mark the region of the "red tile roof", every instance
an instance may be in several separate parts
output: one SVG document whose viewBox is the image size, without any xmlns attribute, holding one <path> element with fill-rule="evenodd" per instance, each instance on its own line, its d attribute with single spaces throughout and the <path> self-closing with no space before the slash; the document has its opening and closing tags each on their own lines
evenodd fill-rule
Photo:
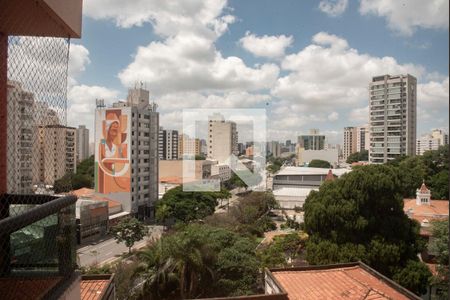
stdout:
<svg viewBox="0 0 450 300">
<path fill-rule="evenodd" d="M 28 300 L 42 299 L 63 277 L 37 278 L 30 278 L 26 279 L 22 278 L 10 278 L 0 278 L 0 299 L 5 300 L 14 300 L 19 299 Z"/>
<path fill-rule="evenodd" d="M 83 279 L 80 284 L 81 296 L 81 300 L 100 300 L 103 292 L 107 287 L 110 281 L 110 279 Z"/>
<path fill-rule="evenodd" d="M 327 177 L 326 175 L 325 181 L 333 181 L 335 179 L 331 169 L 328 171 Z"/>
<path fill-rule="evenodd" d="M 424 182 L 423 182 L 419 190 L 421 193 L 429 193 L 430 191 L 426 186 Z"/>
<path fill-rule="evenodd" d="M 279 284 L 287 293 L 290 300 L 309 299 L 307 300 L 324 299 L 419 299 L 411 293 L 385 278 L 368 267 L 360 263 L 354 265 L 342 267 L 331 266 L 327 268 L 323 266 L 320 268 L 300 268 L 277 270 L 272 270 L 272 276 L 277 280 Z"/>
<path fill-rule="evenodd" d="M 425 220 L 428 220 L 429 223 L 433 220 L 436 220 L 448 218 L 449 214 L 449 200 L 430 200 L 430 205 L 426 204 L 416 205 L 416 199 L 404 199 L 404 212 L 411 218 L 416 220 L 420 223 Z"/>
</svg>

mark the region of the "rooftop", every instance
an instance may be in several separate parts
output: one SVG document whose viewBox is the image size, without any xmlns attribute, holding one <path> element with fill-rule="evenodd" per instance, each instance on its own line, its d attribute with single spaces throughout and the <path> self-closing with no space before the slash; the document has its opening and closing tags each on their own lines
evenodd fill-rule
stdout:
<svg viewBox="0 0 450 300">
<path fill-rule="evenodd" d="M 327 175 L 329 171 L 329 169 L 325 168 L 321 168 L 301 167 L 287 166 L 280 170 L 276 175 Z M 351 171 L 350 169 L 331 169 L 331 170 L 333 174 L 334 175 L 339 177 Z"/>
<path fill-rule="evenodd" d="M 100 275 L 86 275 L 82 276 L 82 279 L 80 283 L 81 300 L 94 300 L 109 299 L 108 295 L 110 291 L 112 282 L 114 276 L 109 274 Z"/>
<path fill-rule="evenodd" d="M 439 219 L 448 218 L 449 214 L 449 200 L 430 200 L 430 205 L 426 204 L 418 205 L 417 206 L 416 199 L 404 199 L 404 212 L 411 218 L 417 220 L 420 224 L 425 220 L 429 222 L 433 220 Z"/>
<path fill-rule="evenodd" d="M 324 266 L 314 266 L 283 269 L 274 269 L 270 270 L 272 276 L 280 287 L 287 293 L 290 300 L 307 299 L 311 300 L 318 299 L 421 299 L 409 291 L 362 263 L 345 264 Z"/>
<path fill-rule="evenodd" d="M 273 190 L 273 195 L 276 196 L 284 196 L 307 197 L 312 190 L 316 190 L 317 191 L 319 189 L 311 188 L 307 188 L 289 187 L 284 187 L 277 189 Z"/>
</svg>

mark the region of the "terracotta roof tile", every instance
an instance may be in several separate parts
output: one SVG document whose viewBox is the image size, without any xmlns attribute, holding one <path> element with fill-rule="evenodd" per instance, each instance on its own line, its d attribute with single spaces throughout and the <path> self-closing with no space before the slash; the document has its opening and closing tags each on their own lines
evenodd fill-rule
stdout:
<svg viewBox="0 0 450 300">
<path fill-rule="evenodd" d="M 98 279 L 100 280 L 94 279 L 83 279 L 80 284 L 81 296 L 81 300 L 99 300 L 101 295 L 103 291 L 107 286 L 109 282 L 109 279 Z"/>
<path fill-rule="evenodd" d="M 290 300 L 295 300 L 306 299 L 310 300 L 321 299 L 369 299 L 373 300 L 378 299 L 411 299 L 401 293 L 381 279 L 373 275 L 358 265 L 354 266 L 328 269 L 296 270 L 291 271 L 287 270 L 276 270 L 272 271 L 273 275 L 287 293 Z"/>
<path fill-rule="evenodd" d="M 416 199 L 404 199 L 404 212 L 411 218 L 416 220 L 420 223 L 426 219 L 429 223 L 433 220 L 442 219 L 448 218 L 449 214 L 449 200 L 430 200 L 430 205 L 426 204 L 418 205 L 416 203 Z"/>
<path fill-rule="evenodd" d="M 424 182 L 423 182 L 419 190 L 421 193 L 429 193 L 430 191 L 426 186 Z"/>
<path fill-rule="evenodd" d="M 50 291 L 63 277 L 51 277 L 49 278 L 30 278 L 26 279 L 22 278 L 0 278 L 0 299 L 5 300 L 14 300 L 19 299 L 28 300 L 42 299 L 46 293 Z"/>
</svg>

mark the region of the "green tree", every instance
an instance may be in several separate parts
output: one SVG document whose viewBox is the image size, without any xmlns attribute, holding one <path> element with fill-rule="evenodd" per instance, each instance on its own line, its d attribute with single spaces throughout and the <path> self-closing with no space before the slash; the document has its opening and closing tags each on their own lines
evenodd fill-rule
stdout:
<svg viewBox="0 0 450 300">
<path fill-rule="evenodd" d="M 55 181 L 54 186 L 54 192 L 59 193 L 68 192 L 72 190 L 76 190 L 82 188 L 94 188 L 94 155 L 77 164 L 77 173 L 68 173 L 59 179 Z"/>
<path fill-rule="evenodd" d="M 115 226 L 111 228 L 111 232 L 113 236 L 117 243 L 124 242 L 128 248 L 130 254 L 131 253 L 131 249 L 135 242 L 142 240 L 146 235 L 148 231 L 144 224 L 135 218 L 131 217 L 123 219 Z"/>
<path fill-rule="evenodd" d="M 346 162 L 350 164 L 355 162 L 364 161 L 368 161 L 368 150 L 364 150 L 360 152 L 356 152 L 349 155 L 346 161 Z"/>
<path fill-rule="evenodd" d="M 195 160 L 205 160 L 206 158 L 204 154 L 199 154 L 195 155 Z"/>
<path fill-rule="evenodd" d="M 428 268 L 423 262 L 410 260 L 407 264 L 405 268 L 394 274 L 393 279 L 401 285 L 419 296 L 427 293 L 428 284 L 430 279 L 432 275 Z"/>
<path fill-rule="evenodd" d="M 443 145 L 445 146 L 440 146 L 438 150 L 427 151 L 423 154 L 421 158 L 427 169 L 427 173 L 430 177 L 442 171 L 448 171 L 449 161 L 449 149 L 448 145 Z"/>
<path fill-rule="evenodd" d="M 433 253 L 436 257 L 437 267 L 437 276 L 433 277 L 432 283 L 438 287 L 440 291 L 440 296 L 443 300 L 448 298 L 448 289 L 449 269 L 449 220 L 432 221 L 432 237 L 429 243 L 429 252 Z"/>
<path fill-rule="evenodd" d="M 205 218 L 207 216 L 213 214 L 218 203 L 218 199 L 225 199 L 230 197 L 231 195 L 228 190 L 223 189 L 219 192 L 187 192 L 183 191 L 183 187 L 179 186 L 166 192 L 161 200 L 156 204 L 156 214 L 157 220 L 161 222 L 170 219 L 180 222 L 186 223 L 192 221 Z M 164 213 L 160 212 L 164 209 Z"/>
<path fill-rule="evenodd" d="M 433 199 L 449 199 L 449 174 L 448 170 L 444 170 L 431 176 L 427 183 L 431 191 L 432 200 Z"/>
<path fill-rule="evenodd" d="M 416 189 L 420 187 L 423 181 L 426 177 L 426 168 L 420 157 L 416 156 L 408 156 L 403 159 L 398 165 L 398 170 L 400 173 L 399 175 L 402 194 L 404 198 L 416 198 Z"/>
<path fill-rule="evenodd" d="M 288 266 L 290 260 L 291 261 L 297 257 L 305 247 L 305 243 L 307 239 L 307 235 L 301 232 L 297 231 L 283 236 L 276 236 L 271 244 L 267 247 L 262 249 L 258 254 L 260 261 L 261 259 L 262 266 L 267 267 L 283 267 Z"/>
<path fill-rule="evenodd" d="M 420 251 L 419 234 L 419 224 L 406 216 L 403 211 L 403 198 L 400 192 L 400 180 L 397 172 L 393 167 L 382 165 L 362 166 L 336 180 L 322 184 L 318 192 L 311 192 L 307 198 L 304 206 L 305 212 L 305 228 L 310 237 L 307 246 L 307 260 L 312 264 L 318 264 L 349 261 L 360 259 L 391 278 L 397 269 L 405 267 L 408 261 L 416 259 L 416 254 Z"/>
<path fill-rule="evenodd" d="M 327 161 L 317 159 L 311 160 L 307 167 L 316 168 L 331 168 L 331 164 Z"/>
</svg>

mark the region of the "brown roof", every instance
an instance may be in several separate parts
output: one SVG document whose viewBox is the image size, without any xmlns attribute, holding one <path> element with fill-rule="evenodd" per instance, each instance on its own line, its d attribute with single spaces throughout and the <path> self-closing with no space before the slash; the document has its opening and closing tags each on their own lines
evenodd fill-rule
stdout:
<svg viewBox="0 0 450 300">
<path fill-rule="evenodd" d="M 95 191 L 93 190 L 95 189 L 85 188 L 80 188 L 80 189 L 72 191 L 72 193 L 78 197 L 89 197 L 93 195 Z"/>
<path fill-rule="evenodd" d="M 102 201 L 107 201 L 108 203 L 108 207 L 110 208 L 114 207 L 121 206 L 121 203 L 115 200 L 106 197 L 101 194 L 96 194 L 94 189 L 86 188 L 80 188 L 80 189 L 72 191 L 72 193 L 78 197 L 82 197 L 87 198 L 91 200 Z"/>
<path fill-rule="evenodd" d="M 421 193 L 429 193 L 430 191 L 426 186 L 424 182 L 423 182 L 419 190 Z"/>
<path fill-rule="evenodd" d="M 329 266 L 303 267 L 299 268 L 271 270 L 272 275 L 280 286 L 286 291 L 290 300 L 295 300 L 306 299 L 310 300 L 321 299 L 420 299 L 410 292 L 386 278 L 369 267 L 361 263 Z"/>
<path fill-rule="evenodd" d="M 325 179 L 325 181 L 333 181 L 335 179 L 331 169 L 329 169 L 328 173 Z"/>
<path fill-rule="evenodd" d="M 404 199 L 404 212 L 411 218 L 416 220 L 420 223 L 425 220 L 428 220 L 430 223 L 432 220 L 443 219 L 448 218 L 449 214 L 449 200 L 430 200 L 430 205 L 426 204 L 416 205 L 416 199 Z"/>
<path fill-rule="evenodd" d="M 42 299 L 63 277 L 51 277 L 49 278 L 27 278 L 29 279 L 21 278 L 0 278 L 0 298 L 3 300 L 13 300 L 20 299 L 27 300 Z"/>
<path fill-rule="evenodd" d="M 83 275 L 80 284 L 81 300 L 98 300 L 102 299 L 108 288 L 112 283 L 113 275 L 105 274 L 99 275 Z"/>
<path fill-rule="evenodd" d="M 197 181 L 197 179 L 193 178 L 184 178 L 176 176 L 169 176 L 165 177 L 162 177 L 158 180 L 162 183 L 176 184 L 180 184 L 180 185 L 184 183 L 193 182 Z"/>
</svg>

